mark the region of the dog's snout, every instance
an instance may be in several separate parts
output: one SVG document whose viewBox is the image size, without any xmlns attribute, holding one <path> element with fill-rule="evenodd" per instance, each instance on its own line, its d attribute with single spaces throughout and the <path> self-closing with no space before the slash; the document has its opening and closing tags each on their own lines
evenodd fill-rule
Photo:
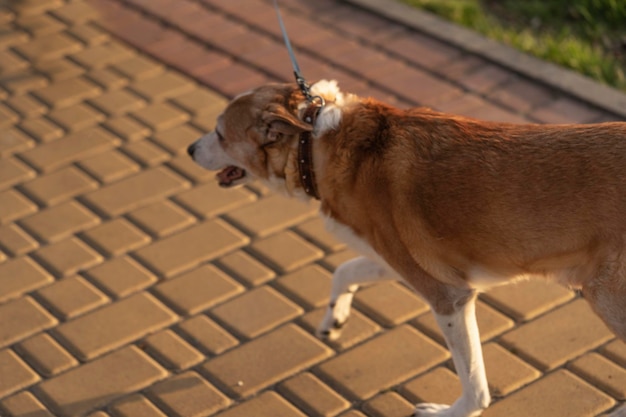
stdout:
<svg viewBox="0 0 626 417">
<path fill-rule="evenodd" d="M 187 152 L 189 156 L 193 158 L 197 146 L 197 142 L 194 142 L 187 148 Z"/>
</svg>

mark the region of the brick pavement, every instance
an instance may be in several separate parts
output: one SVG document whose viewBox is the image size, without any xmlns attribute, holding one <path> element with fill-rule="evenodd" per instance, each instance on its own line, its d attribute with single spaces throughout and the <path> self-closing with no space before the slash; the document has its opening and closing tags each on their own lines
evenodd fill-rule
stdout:
<svg viewBox="0 0 626 417">
<path fill-rule="evenodd" d="M 425 303 L 399 283 L 385 283 L 361 290 L 355 298 L 355 311 L 340 340 L 325 343 L 312 336 L 328 297 L 332 269 L 354 254 L 324 231 L 315 208 L 274 196 L 259 183 L 237 190 L 220 190 L 212 174 L 194 165 L 184 154 L 187 144 L 209 129 L 228 98 L 266 81 L 291 81 L 291 71 L 269 0 L 25 0 L 0 3 L 0 330 L 0 416 L 88 416 L 92 417 L 197 416 L 407 416 L 416 401 L 451 402 L 460 390 L 449 355 Z M 452 45 L 337 0 L 282 0 L 283 14 L 308 79 L 337 78 L 344 89 L 404 106 L 419 105 L 495 120 L 545 122 L 587 122 L 619 119 L 613 114 Z M 573 292 L 537 281 L 496 289 L 481 297 L 477 309 L 494 403 L 484 416 L 592 417 L 604 414 L 626 399 L 626 345 L 616 340 Z"/>
</svg>

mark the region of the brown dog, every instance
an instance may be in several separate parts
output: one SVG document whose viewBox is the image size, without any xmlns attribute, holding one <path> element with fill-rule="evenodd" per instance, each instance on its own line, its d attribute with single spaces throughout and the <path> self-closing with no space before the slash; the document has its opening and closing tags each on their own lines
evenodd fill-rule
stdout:
<svg viewBox="0 0 626 417">
<path fill-rule="evenodd" d="M 394 274 L 408 283 L 429 302 L 449 347 L 464 393 L 453 405 L 419 404 L 414 416 L 476 417 L 490 402 L 474 309 L 477 291 L 521 278 L 537 275 L 582 291 L 594 310 L 621 339 L 626 338 L 626 122 L 585 125 L 520 125 L 480 121 L 421 109 L 400 110 L 376 101 L 341 93 L 334 82 L 322 81 L 312 86 L 312 94 L 323 98 L 307 103 L 295 85 L 277 84 L 264 86 L 235 98 L 218 118 L 216 129 L 189 147 L 189 154 L 207 169 L 221 170 L 217 178 L 224 187 L 243 184 L 251 179 L 260 179 L 282 193 L 307 199 L 318 195 L 328 228 L 364 255 L 340 266 L 334 274 L 330 304 L 318 334 L 334 339 L 348 316 L 352 297 L 359 284 L 386 278 Z"/>
</svg>

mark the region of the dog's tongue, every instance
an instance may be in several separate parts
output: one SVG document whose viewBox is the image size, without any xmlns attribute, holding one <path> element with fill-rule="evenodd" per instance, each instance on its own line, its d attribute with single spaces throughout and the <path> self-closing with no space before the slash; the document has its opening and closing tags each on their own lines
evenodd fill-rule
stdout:
<svg viewBox="0 0 626 417">
<path fill-rule="evenodd" d="M 228 187 L 235 181 L 244 177 L 246 172 L 242 169 L 234 166 L 230 166 L 220 171 L 217 175 L 218 181 L 220 186 Z"/>
</svg>

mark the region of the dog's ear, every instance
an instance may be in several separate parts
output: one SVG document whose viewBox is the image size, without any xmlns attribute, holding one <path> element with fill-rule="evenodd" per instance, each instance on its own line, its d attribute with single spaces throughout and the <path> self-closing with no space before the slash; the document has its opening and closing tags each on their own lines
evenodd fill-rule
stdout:
<svg viewBox="0 0 626 417">
<path fill-rule="evenodd" d="M 285 107 L 278 105 L 272 105 L 265 110 L 262 115 L 263 124 L 267 127 L 267 137 L 268 141 L 276 141 L 282 137 L 287 136 L 292 136 L 307 131 L 312 131 L 313 127 L 309 124 L 302 121 L 288 111 Z"/>
</svg>

